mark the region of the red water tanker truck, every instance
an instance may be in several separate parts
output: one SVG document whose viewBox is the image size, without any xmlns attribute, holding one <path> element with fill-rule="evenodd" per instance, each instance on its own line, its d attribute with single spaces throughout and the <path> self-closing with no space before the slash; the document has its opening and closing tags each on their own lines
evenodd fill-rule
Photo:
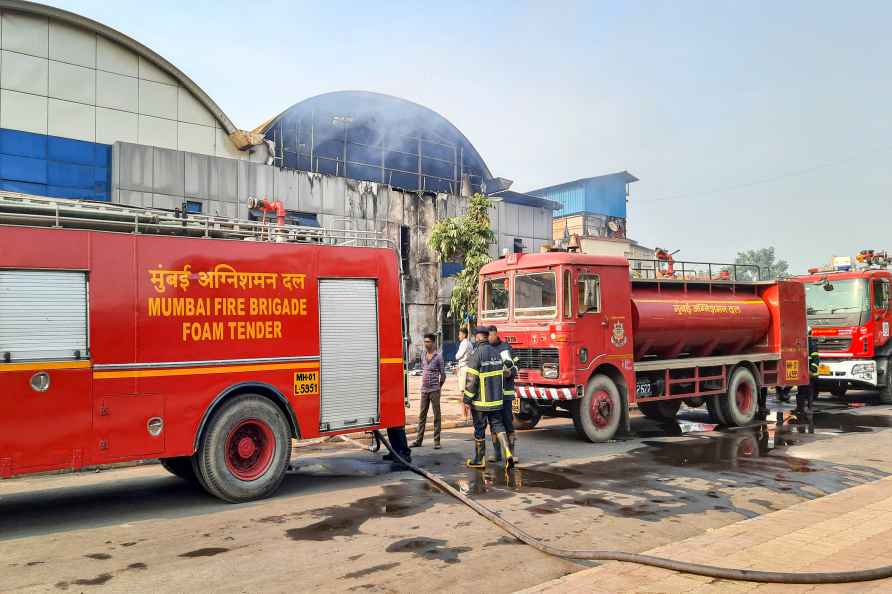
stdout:
<svg viewBox="0 0 892 594">
<path fill-rule="evenodd" d="M 639 260 L 566 252 L 548 252 L 535 254 L 510 254 L 485 266 L 481 272 L 479 313 L 482 323 L 498 325 L 503 339 L 510 343 L 518 362 L 517 397 L 514 402 L 516 420 L 520 428 L 533 428 L 543 413 L 559 408 L 570 410 L 577 433 L 594 443 L 611 439 L 620 427 L 628 427 L 630 406 L 635 405 L 648 418 L 673 419 L 683 402 L 696 406 L 705 403 L 717 423 L 735 426 L 749 424 L 757 414 L 760 399 L 769 387 L 805 385 L 808 381 L 805 299 L 802 284 L 792 281 L 760 281 L 758 268 L 742 266 L 656 260 Z"/>
</svg>

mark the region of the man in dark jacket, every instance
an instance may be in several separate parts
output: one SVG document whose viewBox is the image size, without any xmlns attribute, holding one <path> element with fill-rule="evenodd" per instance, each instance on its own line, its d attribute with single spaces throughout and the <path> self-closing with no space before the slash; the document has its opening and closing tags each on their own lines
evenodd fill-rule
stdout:
<svg viewBox="0 0 892 594">
<path fill-rule="evenodd" d="M 515 396 L 514 384 L 517 374 L 516 362 L 509 344 L 501 340 L 496 326 L 490 325 L 488 342 L 498 352 L 502 362 L 503 386 L 503 406 L 501 410 L 501 420 L 507 436 L 510 448 L 517 463 L 515 433 L 513 422 L 513 412 L 512 407 Z M 499 448 L 495 432 L 490 432 L 494 449 L 494 454 L 487 459 L 491 462 L 502 463 L 501 449 Z"/>
<path fill-rule="evenodd" d="M 475 331 L 477 345 L 469 360 L 467 371 L 468 375 L 463 398 L 464 403 L 472 408 L 474 426 L 475 448 L 474 458 L 467 460 L 467 466 L 476 468 L 484 467 L 486 462 L 485 449 L 487 425 L 491 428 L 502 451 L 506 467 L 513 466 L 514 460 L 502 422 L 503 392 L 503 363 L 498 351 L 488 343 L 489 327 L 478 327 Z"/>
</svg>

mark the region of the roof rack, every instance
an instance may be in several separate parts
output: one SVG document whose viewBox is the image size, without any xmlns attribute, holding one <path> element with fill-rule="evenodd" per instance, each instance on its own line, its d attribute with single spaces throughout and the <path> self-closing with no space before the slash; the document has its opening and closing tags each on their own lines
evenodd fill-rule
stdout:
<svg viewBox="0 0 892 594">
<path fill-rule="evenodd" d="M 7 192 L 0 194 L 0 225 L 11 225 L 82 229 L 162 235 L 230 239 L 284 243 L 311 243 L 329 245 L 395 248 L 395 243 L 379 232 L 280 224 L 267 220 L 254 220 L 186 213 L 184 209 L 169 210 L 128 206 L 108 203 L 37 196 Z"/>
<path fill-rule="evenodd" d="M 629 265 L 630 277 L 634 280 L 641 280 L 665 282 L 688 282 L 735 283 L 758 282 L 768 279 L 762 269 L 757 265 L 726 264 L 718 263 L 654 259 L 641 259 L 629 258 Z"/>
</svg>

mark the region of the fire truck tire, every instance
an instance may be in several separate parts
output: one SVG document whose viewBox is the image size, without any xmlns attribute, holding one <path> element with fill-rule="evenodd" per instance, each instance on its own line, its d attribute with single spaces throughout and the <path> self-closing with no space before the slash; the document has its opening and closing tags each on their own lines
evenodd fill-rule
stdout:
<svg viewBox="0 0 892 594">
<path fill-rule="evenodd" d="M 727 397 L 724 395 L 718 395 L 716 396 L 709 396 L 705 398 L 706 406 L 712 421 L 719 425 L 725 425 L 727 424 L 723 415 L 722 410 L 721 401 Z"/>
<path fill-rule="evenodd" d="M 792 387 L 776 387 L 776 396 L 778 400 L 785 403 L 789 403 L 791 399 L 791 395 Z"/>
<path fill-rule="evenodd" d="M 878 387 L 879 391 L 878 393 L 878 397 L 881 403 L 888 404 L 892 404 L 892 382 L 887 377 L 887 381 L 886 385 Z M 888 369 L 892 370 L 892 361 L 890 361 L 887 368 Z"/>
<path fill-rule="evenodd" d="M 638 409 L 647 417 L 656 420 L 669 420 L 675 418 L 681 406 L 681 400 L 665 400 L 653 402 L 638 402 Z"/>
<path fill-rule="evenodd" d="M 179 457 L 165 458 L 160 460 L 162 467 L 173 475 L 188 482 L 198 484 L 199 482 L 193 467 L 193 461 L 191 456 L 183 456 Z"/>
<path fill-rule="evenodd" d="M 533 429 L 541 419 L 542 415 L 538 405 L 525 399 L 520 399 L 521 413 L 512 415 L 515 429 L 520 430 L 526 430 Z"/>
<path fill-rule="evenodd" d="M 728 394 L 719 401 L 722 416 L 728 425 L 735 426 L 742 426 L 751 423 L 755 417 L 758 407 L 758 385 L 752 372 L 748 368 L 740 366 L 736 368 L 732 374 L 728 386 Z"/>
<path fill-rule="evenodd" d="M 594 376 L 588 383 L 583 398 L 570 401 L 570 409 L 575 429 L 580 437 L 594 443 L 602 442 L 612 439 L 618 430 L 623 414 L 623 401 L 615 384 L 608 376 L 599 374 Z"/>
<path fill-rule="evenodd" d="M 840 398 L 840 399 L 845 397 L 848 390 L 848 386 L 843 384 L 837 384 L 832 387 L 830 391 L 831 395 L 836 398 Z"/>
<path fill-rule="evenodd" d="M 237 503 L 264 498 L 276 491 L 283 481 L 290 456 L 290 432 L 288 423 L 277 406 L 267 399 L 253 394 L 244 394 L 223 404 L 210 420 L 195 459 L 201 483 L 209 493 L 228 502 Z"/>
</svg>

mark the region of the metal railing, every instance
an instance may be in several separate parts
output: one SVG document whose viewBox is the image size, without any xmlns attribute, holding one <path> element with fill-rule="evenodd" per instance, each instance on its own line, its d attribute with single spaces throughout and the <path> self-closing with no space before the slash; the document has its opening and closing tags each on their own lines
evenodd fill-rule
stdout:
<svg viewBox="0 0 892 594">
<path fill-rule="evenodd" d="M 666 281 L 749 282 L 754 282 L 768 279 L 767 271 L 756 265 L 714 263 L 708 262 L 680 261 L 671 261 L 656 259 L 629 259 L 630 278 L 635 279 Z"/>
<path fill-rule="evenodd" d="M 167 210 L 10 193 L 1 193 L 0 198 L 0 224 L 11 225 L 85 229 L 149 234 L 274 242 L 312 243 L 324 245 L 343 245 L 396 248 L 395 242 L 383 236 L 382 232 L 294 225 L 278 225 L 276 222 L 187 213 L 182 210 Z"/>
</svg>

